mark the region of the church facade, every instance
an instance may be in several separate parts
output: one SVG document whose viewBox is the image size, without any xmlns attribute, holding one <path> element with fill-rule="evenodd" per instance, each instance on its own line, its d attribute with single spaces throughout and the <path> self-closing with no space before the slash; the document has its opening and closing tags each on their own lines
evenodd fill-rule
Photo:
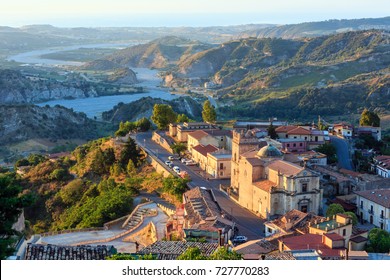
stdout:
<svg viewBox="0 0 390 280">
<path fill-rule="evenodd" d="M 261 216 L 267 218 L 274 215 L 283 215 L 287 212 L 296 209 L 303 212 L 312 212 L 318 215 L 321 210 L 322 192 L 319 186 L 319 177 L 307 168 L 283 160 L 283 155 L 278 149 L 271 145 L 264 145 L 264 143 L 260 143 L 255 136 L 241 131 L 233 132 L 231 185 L 234 191 L 238 196 L 238 204 Z"/>
</svg>

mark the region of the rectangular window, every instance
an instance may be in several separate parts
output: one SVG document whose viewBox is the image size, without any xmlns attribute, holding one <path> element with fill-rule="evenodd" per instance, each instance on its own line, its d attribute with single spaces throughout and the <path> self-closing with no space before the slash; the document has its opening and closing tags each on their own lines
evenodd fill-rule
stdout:
<svg viewBox="0 0 390 280">
<path fill-rule="evenodd" d="M 346 236 L 346 229 L 343 229 L 343 236 Z"/>
<path fill-rule="evenodd" d="M 299 144 L 301 148 L 303 145 L 302 143 Z"/>
<path fill-rule="evenodd" d="M 223 163 L 220 163 L 220 169 L 223 169 Z"/>
<path fill-rule="evenodd" d="M 302 192 L 307 192 L 307 183 L 303 183 L 302 186 Z"/>
</svg>

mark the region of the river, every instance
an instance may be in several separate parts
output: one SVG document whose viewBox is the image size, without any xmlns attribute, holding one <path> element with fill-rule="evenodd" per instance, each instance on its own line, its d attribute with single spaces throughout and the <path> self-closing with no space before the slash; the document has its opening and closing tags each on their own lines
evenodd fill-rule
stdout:
<svg viewBox="0 0 390 280">
<path fill-rule="evenodd" d="M 54 100 L 37 104 L 35 105 L 42 106 L 48 105 L 52 106 L 59 105 L 72 109 L 77 112 L 83 112 L 90 118 L 95 118 L 100 119 L 103 112 L 111 109 L 120 102 L 129 103 L 140 99 L 144 97 L 160 98 L 166 100 L 171 100 L 179 97 L 179 95 L 170 94 L 170 92 L 159 87 L 161 80 L 157 75 L 158 71 L 145 68 L 133 68 L 131 69 L 137 73 L 137 79 L 141 82 L 136 85 L 144 87 L 147 91 L 146 93 L 133 94 L 123 95 L 105 96 L 81 99 L 65 100 Z M 45 54 L 68 50 L 72 50 L 80 48 L 115 47 L 119 48 L 126 46 L 122 44 L 88 44 L 90 45 L 69 46 L 58 48 L 53 48 L 26 52 L 11 56 L 7 60 L 13 60 L 20 63 L 32 64 L 53 67 L 69 65 L 77 66 L 82 64 L 82 62 L 55 60 L 42 58 L 41 56 Z"/>
</svg>

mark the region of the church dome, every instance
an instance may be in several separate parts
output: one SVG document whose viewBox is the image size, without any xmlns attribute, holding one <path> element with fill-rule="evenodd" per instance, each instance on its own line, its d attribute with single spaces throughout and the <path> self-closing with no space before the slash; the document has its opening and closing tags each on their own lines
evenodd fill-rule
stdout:
<svg viewBox="0 0 390 280">
<path fill-rule="evenodd" d="M 261 148 L 258 152 L 257 155 L 258 156 L 261 158 L 279 157 L 282 157 L 283 155 L 277 148 L 270 144 L 266 146 Z"/>
</svg>

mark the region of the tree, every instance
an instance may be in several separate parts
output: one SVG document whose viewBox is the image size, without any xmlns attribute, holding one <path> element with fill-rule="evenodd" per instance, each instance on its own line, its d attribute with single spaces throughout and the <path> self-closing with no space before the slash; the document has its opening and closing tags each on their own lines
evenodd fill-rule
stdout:
<svg viewBox="0 0 390 280">
<path fill-rule="evenodd" d="M 240 254 L 234 251 L 235 250 L 230 250 L 225 247 L 221 247 L 211 255 L 210 259 L 215 260 L 241 260 L 242 258 L 242 254 Z"/>
<path fill-rule="evenodd" d="M 130 136 L 128 140 L 125 144 L 122 150 L 119 158 L 119 162 L 123 170 L 124 168 L 124 171 L 127 167 L 129 160 L 133 161 L 133 162 L 136 167 L 139 165 L 140 156 L 140 152 L 135 142 Z"/>
<path fill-rule="evenodd" d="M 8 256 L 12 254 L 14 250 L 12 246 L 16 240 L 14 238 L 15 235 L 18 234 L 12 227 L 15 222 L 16 222 L 24 207 L 29 206 L 33 203 L 33 196 L 29 194 L 21 194 L 22 189 L 15 180 L 15 175 L 10 173 L 6 173 L 4 174 L 0 174 L 0 259 L 4 259 Z"/>
<path fill-rule="evenodd" d="M 339 204 L 335 204 L 336 203 L 329 205 L 329 206 L 326 212 L 326 216 L 328 217 L 332 217 L 332 216 L 340 213 L 341 214 L 345 213 L 345 211 L 343 207 Z"/>
<path fill-rule="evenodd" d="M 189 122 L 189 119 L 187 115 L 183 114 L 179 114 L 177 117 L 176 122 L 178 123 Z"/>
<path fill-rule="evenodd" d="M 353 225 L 357 225 L 358 223 L 358 219 L 355 213 L 351 212 L 347 211 L 349 212 L 345 212 L 344 214 L 349 216 L 353 219 L 352 220 Z"/>
<path fill-rule="evenodd" d="M 277 132 L 276 134 L 276 130 L 272 123 L 271 122 L 267 129 L 268 135 L 270 137 L 272 138 L 270 139 L 277 139 L 278 137 Z"/>
<path fill-rule="evenodd" d="M 368 239 L 369 240 L 367 245 L 366 250 L 370 252 L 381 253 L 389 253 L 390 249 L 390 233 L 384 230 L 376 228 L 374 228 L 369 232 Z"/>
<path fill-rule="evenodd" d="M 202 117 L 204 122 L 213 123 L 215 123 L 216 119 L 216 112 L 214 107 L 212 106 L 210 101 L 208 100 L 206 100 L 203 105 Z"/>
<path fill-rule="evenodd" d="M 324 154 L 328 157 L 327 158 L 329 164 L 337 162 L 337 158 L 336 153 L 337 152 L 336 147 L 329 143 L 326 143 L 319 146 L 315 149 L 316 151 Z"/>
<path fill-rule="evenodd" d="M 369 110 L 365 108 L 363 111 L 359 122 L 360 126 L 367 126 L 380 127 L 380 117 L 375 112 L 369 111 Z"/>
<path fill-rule="evenodd" d="M 149 119 L 145 117 L 144 117 L 140 119 L 136 122 L 136 127 L 141 131 L 148 131 L 151 127 L 151 123 Z"/>
<path fill-rule="evenodd" d="M 172 149 L 174 153 L 176 153 L 180 156 L 182 152 L 184 152 L 187 148 L 185 144 L 181 143 L 176 143 L 172 145 L 171 148 Z"/>
<path fill-rule="evenodd" d="M 153 108 L 153 112 L 151 118 L 153 122 L 157 125 L 158 129 L 163 130 L 167 129 L 169 124 L 175 122 L 177 118 L 177 114 L 175 113 L 170 105 L 164 104 L 155 104 Z"/>
<path fill-rule="evenodd" d="M 189 248 L 178 257 L 178 260 L 207 260 L 207 257 L 202 254 L 201 250 L 197 247 L 192 247 L 190 248 Z"/>
</svg>

